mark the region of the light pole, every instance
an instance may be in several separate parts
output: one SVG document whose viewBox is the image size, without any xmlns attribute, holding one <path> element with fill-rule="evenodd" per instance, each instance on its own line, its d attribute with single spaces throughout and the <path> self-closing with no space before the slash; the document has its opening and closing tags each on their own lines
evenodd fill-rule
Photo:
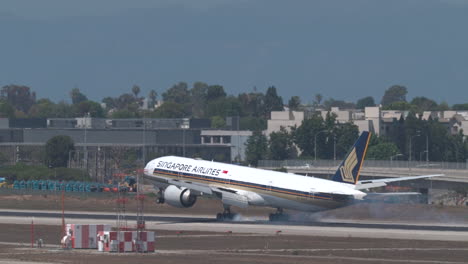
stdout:
<svg viewBox="0 0 468 264">
<path fill-rule="evenodd" d="M 412 139 L 413 137 L 417 137 L 421 135 L 419 134 L 415 134 L 417 135 L 410 136 L 409 149 L 409 156 L 408 160 L 411 161 L 412 159 Z M 419 133 L 419 131 L 416 132 Z"/>
<path fill-rule="evenodd" d="M 428 167 L 429 156 L 428 141 L 428 135 L 426 135 L 426 152 L 425 150 L 426 154 L 426 167 Z"/>
<path fill-rule="evenodd" d="M 143 119 L 143 125 L 142 144 L 142 152 L 143 168 L 145 167 L 146 161 L 146 119 L 144 114 Z"/>
<path fill-rule="evenodd" d="M 335 135 L 333 136 L 334 140 L 334 161 L 336 161 L 336 136 Z"/>
<path fill-rule="evenodd" d="M 185 146 L 186 148 L 185 144 L 186 146 L 185 137 L 185 129 L 184 127 L 182 131 L 183 137 L 183 157 L 187 156 L 186 155 L 186 151 Z"/>
<path fill-rule="evenodd" d="M 88 118 L 90 117 L 90 113 L 88 112 L 87 112 L 84 117 L 84 162 L 86 173 L 88 170 L 88 160 L 87 143 L 87 132 Z"/>
<path fill-rule="evenodd" d="M 327 130 L 322 130 L 315 134 L 314 139 L 314 161 L 318 160 L 317 159 L 317 137 L 320 133 L 325 132 L 327 132 Z"/>
<path fill-rule="evenodd" d="M 422 161 L 422 154 L 427 153 L 427 150 L 423 150 L 425 151 L 421 151 L 420 154 L 420 161 Z M 426 156 L 427 156 L 427 155 L 426 154 Z M 427 165 L 426 166 L 427 168 Z"/>
<path fill-rule="evenodd" d="M 396 158 L 404 155 L 400 153 L 397 154 L 390 157 L 391 165 L 392 169 L 393 167 L 393 158 Z"/>
</svg>

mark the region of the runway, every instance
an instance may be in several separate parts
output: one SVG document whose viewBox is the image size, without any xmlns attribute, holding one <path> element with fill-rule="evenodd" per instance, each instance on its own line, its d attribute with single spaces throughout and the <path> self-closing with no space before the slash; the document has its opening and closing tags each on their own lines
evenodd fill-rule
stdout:
<svg viewBox="0 0 468 264">
<path fill-rule="evenodd" d="M 297 221 L 272 223 L 261 217 L 241 217 L 239 221 L 227 222 L 217 222 L 214 216 L 202 215 L 180 215 L 158 214 L 149 214 L 145 217 L 147 229 L 158 230 L 220 232 L 237 233 L 246 233 L 266 235 L 273 235 L 277 234 L 290 235 L 331 237 L 382 238 L 394 239 L 417 240 L 464 241 L 468 241 L 468 224 L 428 223 L 419 224 L 404 222 L 395 223 L 382 221 L 364 221 L 330 220 L 324 219 L 319 222 L 315 221 Z M 55 211 L 20 210 L 0 209 L 0 223 L 13 224 L 30 224 L 33 219 L 35 224 L 61 225 L 61 212 Z M 115 226 L 117 216 L 113 213 L 69 212 L 65 214 L 66 223 L 81 223 L 110 224 Z M 126 219 L 129 227 L 134 225 L 134 216 L 127 215 Z"/>
</svg>

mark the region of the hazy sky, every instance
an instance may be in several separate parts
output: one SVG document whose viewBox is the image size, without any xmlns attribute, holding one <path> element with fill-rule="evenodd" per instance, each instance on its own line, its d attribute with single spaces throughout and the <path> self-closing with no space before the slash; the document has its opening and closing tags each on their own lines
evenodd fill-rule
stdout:
<svg viewBox="0 0 468 264">
<path fill-rule="evenodd" d="M 408 97 L 424 96 L 451 104 L 468 102 L 468 0 L 414 0 L 370 1 L 254 0 L 82 0 L 78 1 L 56 0 L 1 0 L 0 5 L 0 86 L 11 84 L 29 85 L 42 98 L 47 97 L 55 101 L 69 100 L 69 91 L 76 86 L 92 100 L 98 101 L 107 96 L 115 97 L 130 90 L 135 83 L 141 87 L 144 96 L 153 88 L 160 94 L 176 82 L 185 81 L 190 84 L 197 81 L 223 85 L 228 94 L 252 91 L 254 86 L 260 91 L 266 91 L 268 86 L 275 85 L 286 103 L 292 95 L 299 95 L 303 102 L 312 102 L 314 94 L 321 93 L 326 98 L 353 101 L 369 95 L 380 101 L 385 89 L 394 84 L 405 85 L 409 91 Z"/>
</svg>

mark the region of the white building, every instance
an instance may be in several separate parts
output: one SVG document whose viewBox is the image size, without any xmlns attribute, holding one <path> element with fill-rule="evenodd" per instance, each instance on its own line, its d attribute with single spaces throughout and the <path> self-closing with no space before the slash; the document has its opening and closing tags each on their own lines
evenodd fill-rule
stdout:
<svg viewBox="0 0 468 264">
<path fill-rule="evenodd" d="M 245 161 L 246 141 L 247 143 L 248 138 L 252 135 L 252 131 L 225 130 L 201 130 L 201 145 L 222 145 L 226 146 L 227 145 L 231 147 L 231 161 Z"/>
<path fill-rule="evenodd" d="M 271 114 L 271 119 L 267 121 L 267 127 L 266 134 L 267 136 L 274 132 L 280 131 L 280 127 L 285 127 L 290 132 L 290 128 L 295 126 L 299 127 L 304 119 L 304 112 L 300 111 L 272 111 Z"/>
<path fill-rule="evenodd" d="M 331 110 L 329 111 L 320 111 L 322 118 L 325 120 L 328 113 L 332 113 L 336 115 L 336 121 L 339 123 L 346 123 L 351 121 L 353 111 L 347 110 L 340 110 L 339 107 L 331 107 Z"/>
<path fill-rule="evenodd" d="M 402 118 L 406 119 L 410 111 L 394 110 L 381 110 L 381 106 L 365 107 L 364 112 L 357 110 L 341 110 L 337 107 L 332 107 L 330 111 L 321 110 L 319 114 L 325 119 L 328 113 L 333 113 L 337 116 L 336 121 L 339 123 L 353 122 L 358 128 L 360 132 L 365 131 L 369 131 L 377 135 L 385 135 L 393 133 L 398 121 Z M 465 136 L 468 136 L 468 111 L 424 111 L 421 117 L 424 121 L 430 118 L 438 120 L 446 126 L 450 133 L 457 134 L 462 129 Z M 304 112 L 284 111 L 275 111 L 270 113 L 272 117 L 268 122 L 268 127 L 266 133 L 268 135 L 273 132 L 279 131 L 281 127 L 289 128 L 295 126 L 299 127 L 304 119 Z"/>
</svg>

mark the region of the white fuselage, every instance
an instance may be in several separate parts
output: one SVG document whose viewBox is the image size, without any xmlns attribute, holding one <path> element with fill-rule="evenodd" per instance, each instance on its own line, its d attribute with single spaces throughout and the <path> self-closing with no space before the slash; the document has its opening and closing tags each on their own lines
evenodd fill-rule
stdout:
<svg viewBox="0 0 468 264">
<path fill-rule="evenodd" d="M 214 188 L 221 188 L 233 190 L 247 198 L 250 205 L 265 206 L 306 211 L 315 211 L 340 207 L 355 199 L 362 199 L 366 194 L 354 189 L 354 185 L 317 178 L 280 172 L 215 162 L 172 156 L 168 156 L 152 160 L 145 167 L 145 178 L 152 180 L 159 187 L 167 187 L 167 179 L 182 181 L 204 185 Z"/>
</svg>

